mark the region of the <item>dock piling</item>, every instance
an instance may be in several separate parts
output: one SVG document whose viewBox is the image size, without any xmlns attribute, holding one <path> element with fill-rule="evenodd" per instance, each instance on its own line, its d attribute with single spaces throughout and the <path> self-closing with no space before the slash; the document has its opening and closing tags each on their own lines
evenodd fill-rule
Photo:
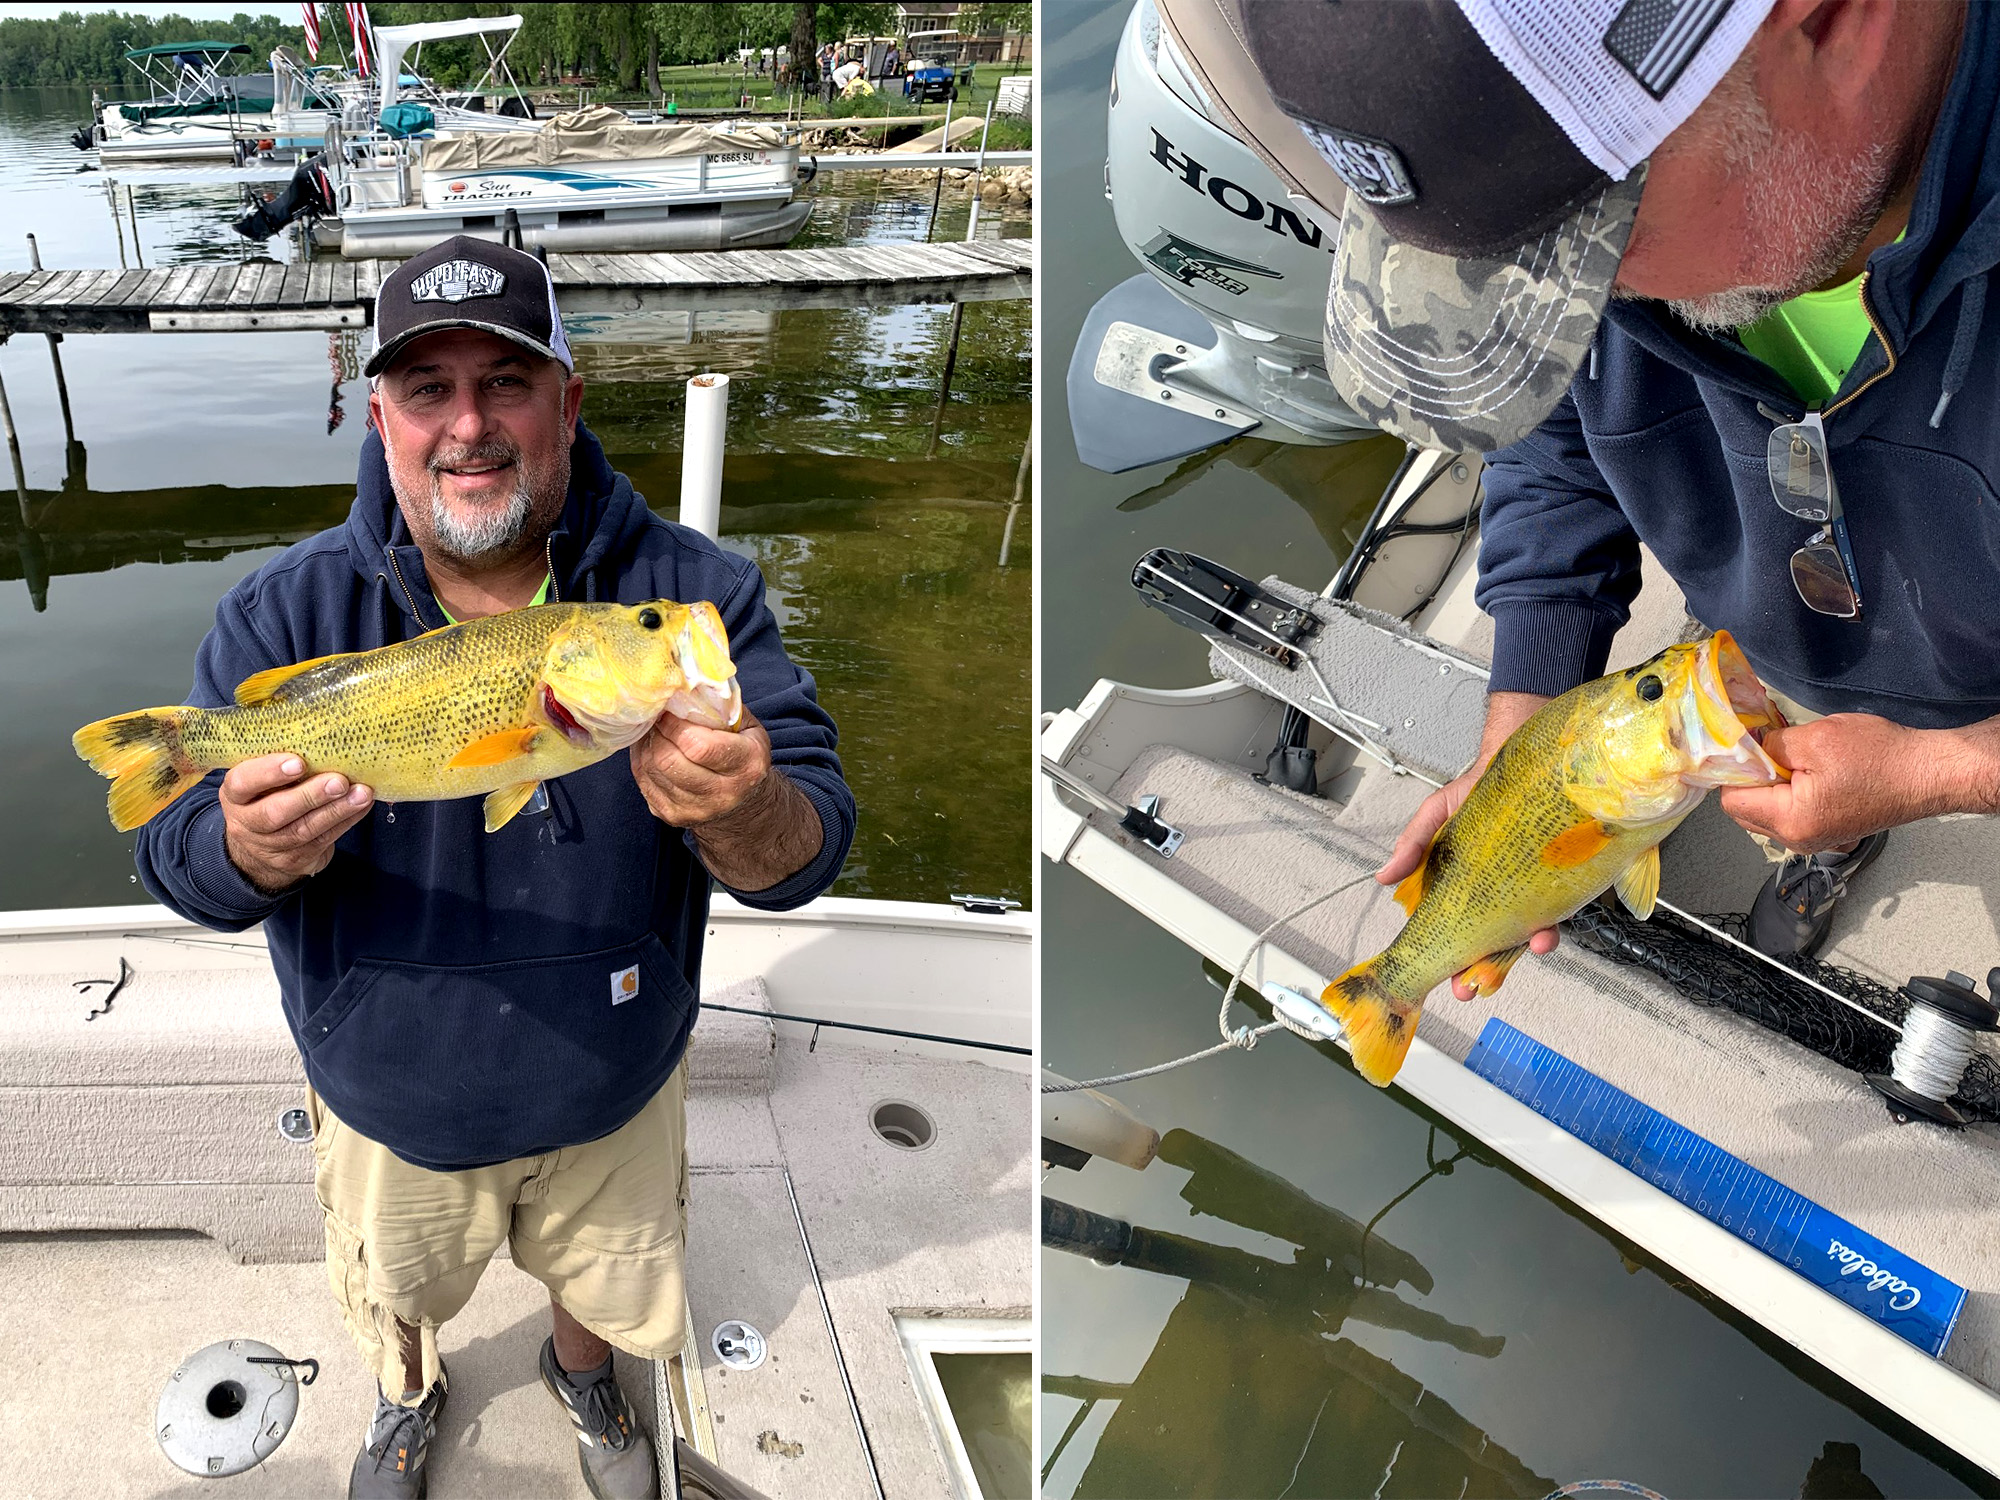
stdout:
<svg viewBox="0 0 2000 1500">
<path fill-rule="evenodd" d="M 127 208 L 130 220 L 133 256 L 137 269 L 144 269 L 143 257 L 136 217 L 135 190 L 129 183 L 126 188 Z"/>
<path fill-rule="evenodd" d="M 1003 569 L 1008 566 L 1010 550 L 1018 515 L 1026 495 L 1033 448 L 1034 427 L 1031 419 L 1029 436 L 1025 442 L 1017 469 L 1012 501 L 1009 505 L 997 565 Z"/>
<path fill-rule="evenodd" d="M 60 334 L 52 331 L 45 333 L 51 355 L 68 448 L 72 450 L 76 447 L 74 427 L 66 381 L 59 354 Z M 32 267 L 35 271 L 43 270 L 36 236 L 31 232 L 26 235 Z"/>
<path fill-rule="evenodd" d="M 122 219 L 117 199 L 117 188 L 114 182 L 107 178 L 105 185 L 107 193 L 107 200 L 111 207 L 113 222 L 118 244 L 121 270 L 129 269 Z"/>
<path fill-rule="evenodd" d="M 713 540 L 718 536 L 723 464 L 725 450 L 729 376 L 719 373 L 702 373 L 687 381 L 685 432 L 679 521 Z"/>
<path fill-rule="evenodd" d="M 925 239 L 928 243 L 933 237 L 940 204 L 944 167 L 940 165 L 936 174 L 930 218 L 927 222 Z M 948 153 L 951 149 L 950 125 L 953 100 L 948 98 L 946 108 L 939 152 Z"/>
</svg>

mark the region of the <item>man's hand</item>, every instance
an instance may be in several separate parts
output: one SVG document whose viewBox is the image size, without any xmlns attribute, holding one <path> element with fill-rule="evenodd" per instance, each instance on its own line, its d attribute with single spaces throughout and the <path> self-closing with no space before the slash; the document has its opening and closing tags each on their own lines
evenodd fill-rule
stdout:
<svg viewBox="0 0 2000 1500">
<path fill-rule="evenodd" d="M 664 823 L 693 831 L 704 864 L 719 879 L 738 891 L 765 891 L 806 866 L 818 854 L 825 834 L 815 807 L 789 779 L 772 767 L 768 734 L 746 707 L 738 731 L 712 729 L 666 714 L 630 751 L 635 780 L 651 812 Z"/>
<path fill-rule="evenodd" d="M 734 731 L 705 727 L 670 714 L 662 715 L 647 735 L 633 745 L 630 754 L 637 785 L 655 817 L 675 827 L 695 829 L 733 812 L 762 785 L 771 770 L 769 734 L 745 707 L 741 727 Z"/>
<path fill-rule="evenodd" d="M 1775 761 L 1792 769 L 1791 781 L 1766 787 L 1723 789 L 1721 809 L 1747 830 L 1770 838 L 1796 853 L 1808 853 L 1846 846 L 1874 832 L 1949 811 L 1993 811 L 1976 792 L 1978 759 L 1967 739 L 1986 725 L 1967 731 L 1919 731 L 1874 715 L 1846 713 L 1770 732 L 1762 744 Z"/>
<path fill-rule="evenodd" d="M 1394 886 L 1418 869 L 1439 829 L 1460 807 L 1478 779 L 1506 739 L 1549 699 L 1526 693 L 1496 693 L 1489 696 L 1489 713 L 1478 754 L 1469 770 L 1426 797 L 1400 835 L 1391 856 L 1375 877 L 1379 884 Z M 1534 932 L 1528 945 L 1533 953 L 1546 954 L 1558 946 L 1558 932 L 1552 928 Z M 1463 1002 L 1474 997 L 1475 991 L 1454 975 L 1452 987 L 1455 997 Z"/>
<path fill-rule="evenodd" d="M 219 796 L 225 823 L 225 848 L 232 865 L 266 895 L 282 894 L 324 868 L 331 861 L 335 841 L 367 814 L 373 802 L 373 791 L 336 773 L 304 779 L 304 764 L 298 757 L 275 753 L 245 761 L 226 773 Z"/>
</svg>

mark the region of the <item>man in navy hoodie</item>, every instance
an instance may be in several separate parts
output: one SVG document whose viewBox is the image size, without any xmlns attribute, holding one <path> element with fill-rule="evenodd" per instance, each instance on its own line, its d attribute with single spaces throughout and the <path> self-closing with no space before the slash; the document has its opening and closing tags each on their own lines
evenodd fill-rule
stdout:
<svg viewBox="0 0 2000 1500">
<path fill-rule="evenodd" d="M 1987 332 L 1986 283 L 2000 243 L 2000 10 L 1956 0 L 1430 0 L 1417 6 L 1248 4 L 1246 34 L 1269 89 L 1346 192 L 1325 327 L 1330 376 L 1355 408 L 1414 443 L 1487 453 L 1478 600 L 1496 622 L 1488 724 L 1474 769 L 1423 805 L 1378 878 L 1399 881 L 1508 733 L 1551 697 L 1597 674 L 1638 590 L 1642 541 L 1682 589 L 1693 620 L 1732 631 L 1794 720 L 1767 744 L 1794 773 L 1788 786 L 1723 791 L 1723 809 L 1785 854 L 1752 909 L 1754 941 L 1770 954 L 1815 951 L 1847 882 L 1895 826 L 1935 814 L 2000 810 L 2000 327 Z"/>
<path fill-rule="evenodd" d="M 734 734 L 665 716 L 631 751 L 545 785 L 546 798 L 488 836 L 478 798 L 386 808 L 340 775 L 308 775 L 297 756 L 267 755 L 210 778 L 140 830 L 136 859 L 148 892 L 191 919 L 227 931 L 262 922 L 311 1089 L 317 1193 L 325 1212 L 330 1280 L 351 1332 L 379 1380 L 377 1406 L 349 1483 L 352 1496 L 421 1496 L 427 1447 L 447 1391 L 436 1328 L 462 1308 L 499 1244 L 551 1290 L 553 1325 L 539 1373 L 576 1425 L 585 1480 L 599 1497 L 651 1495 L 655 1460 L 612 1374 L 611 1345 L 648 1358 L 679 1351 L 684 1313 L 681 1258 L 686 1200 L 683 1055 L 693 1020 L 711 882 L 753 907 L 788 910 L 829 887 L 851 843 L 855 812 L 811 678 L 786 656 L 755 565 L 653 515 L 577 418 L 581 395 L 546 269 L 532 256 L 462 236 L 427 251 L 386 277 L 378 297 L 370 433 L 348 522 L 289 549 L 230 590 L 198 654 L 192 703 L 220 706 L 251 673 L 327 654 L 373 649 L 460 621 L 546 601 L 714 601 L 726 626 L 746 713 Z"/>
</svg>

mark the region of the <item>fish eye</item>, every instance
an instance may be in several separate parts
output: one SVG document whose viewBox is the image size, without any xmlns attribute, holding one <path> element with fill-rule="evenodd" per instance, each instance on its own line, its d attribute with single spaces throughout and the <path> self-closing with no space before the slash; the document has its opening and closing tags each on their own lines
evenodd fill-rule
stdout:
<svg viewBox="0 0 2000 1500">
<path fill-rule="evenodd" d="M 640 610 L 637 616 L 638 623 L 645 629 L 650 631 L 659 629 L 663 622 L 662 617 L 659 612 L 651 607 L 647 607 Z"/>
<path fill-rule="evenodd" d="M 1658 700 L 1663 695 L 1663 685 L 1658 677 L 1650 674 L 1637 681 L 1637 691 L 1642 700 L 1650 702 Z"/>
</svg>

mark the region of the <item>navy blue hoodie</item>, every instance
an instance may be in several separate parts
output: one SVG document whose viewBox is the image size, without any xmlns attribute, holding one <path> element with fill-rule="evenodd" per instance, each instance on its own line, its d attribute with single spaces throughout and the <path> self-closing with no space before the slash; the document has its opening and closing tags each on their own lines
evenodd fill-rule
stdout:
<svg viewBox="0 0 2000 1500">
<path fill-rule="evenodd" d="M 263 921 L 289 1022 L 311 1083 L 339 1120 L 419 1166 L 450 1171 L 596 1140 L 633 1118 L 678 1063 L 693 1023 L 710 879 L 686 836 L 651 817 L 623 753 L 548 783 L 549 813 L 526 812 L 488 836 L 478 798 L 377 807 L 340 840 L 328 868 L 282 899 L 263 895 L 226 858 L 217 771 L 139 831 L 135 857 L 147 891 L 190 920 L 231 932 Z M 755 564 L 653 514 L 585 428 L 577 428 L 568 503 L 548 542 L 556 598 L 575 601 L 713 600 L 727 629 L 745 703 L 770 733 L 773 760 L 818 809 L 825 833 L 819 856 L 775 888 L 732 894 L 754 908 L 789 910 L 825 891 L 840 870 L 853 836 L 856 809 L 835 754 L 836 727 L 817 701 L 812 678 L 787 658 Z M 226 705 L 242 679 L 267 667 L 404 641 L 445 623 L 391 489 L 379 437 L 371 431 L 361 453 L 358 497 L 346 522 L 286 550 L 229 591 L 198 654 L 190 704 Z M 637 994 L 624 996 L 618 977 L 637 966 Z"/>
<path fill-rule="evenodd" d="M 1614 302 L 1600 328 L 1592 357 L 1552 415 L 1529 438 L 1493 454 L 1485 478 L 1479 601 L 1497 623 L 1491 688 L 1555 695 L 1597 674 L 1638 590 L 1642 539 L 1686 594 L 1690 614 L 1710 627 L 1731 630 L 1764 680 L 1817 712 L 1869 712 L 1915 728 L 1953 727 L 2000 715 L 2000 310 L 1988 315 L 1985 278 L 2000 256 L 2000 10 L 1970 4 L 1959 61 L 1924 163 L 1905 239 L 1870 256 L 1863 298 L 1877 330 L 1824 412 L 1832 465 L 1851 533 L 1863 595 L 1863 618 L 1849 622 L 1807 610 L 1792 586 L 1787 559 L 1816 529 L 1778 507 L 1765 474 L 1766 439 L 1778 420 L 1797 420 L 1804 405 L 1783 379 L 1732 339 L 1695 334 L 1660 303 Z"/>
</svg>

